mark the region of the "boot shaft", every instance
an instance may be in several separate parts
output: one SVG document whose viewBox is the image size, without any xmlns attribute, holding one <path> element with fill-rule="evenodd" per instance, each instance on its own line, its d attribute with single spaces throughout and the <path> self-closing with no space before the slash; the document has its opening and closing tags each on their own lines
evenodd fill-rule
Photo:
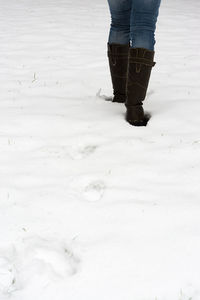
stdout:
<svg viewBox="0 0 200 300">
<path fill-rule="evenodd" d="M 126 91 L 127 95 L 126 102 L 126 106 L 137 105 L 142 104 L 142 102 L 145 99 L 148 86 L 151 72 L 152 68 L 155 64 L 154 59 L 154 51 L 142 48 L 130 48 L 129 51 L 128 59 L 127 82 Z"/>
<path fill-rule="evenodd" d="M 107 47 L 107 55 L 109 60 L 109 64 L 112 83 L 113 89 L 114 99 L 113 97 L 113 102 L 125 102 L 126 96 L 127 73 L 128 59 L 128 55 L 129 45 L 113 44 L 109 44 L 108 42 Z"/>
<path fill-rule="evenodd" d="M 126 93 L 126 100 L 125 104 L 127 109 L 126 114 L 126 119 L 131 125 L 138 126 L 146 126 L 150 116 L 144 113 L 142 103 L 145 99 L 150 77 L 151 72 L 152 68 L 155 64 L 154 59 L 154 51 L 142 48 L 129 48 L 128 63 L 127 80 Z"/>
</svg>

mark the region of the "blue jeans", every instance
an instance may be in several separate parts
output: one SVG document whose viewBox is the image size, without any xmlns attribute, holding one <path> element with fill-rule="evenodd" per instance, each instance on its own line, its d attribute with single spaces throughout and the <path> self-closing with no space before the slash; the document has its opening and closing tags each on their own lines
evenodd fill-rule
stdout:
<svg viewBox="0 0 200 300">
<path fill-rule="evenodd" d="M 131 48 L 145 48 L 154 51 L 155 39 L 155 34 L 157 18 L 159 13 L 159 9 L 161 0 L 108 0 L 111 16 L 111 23 L 109 36 L 108 43 L 126 44 L 130 44 Z"/>
</svg>

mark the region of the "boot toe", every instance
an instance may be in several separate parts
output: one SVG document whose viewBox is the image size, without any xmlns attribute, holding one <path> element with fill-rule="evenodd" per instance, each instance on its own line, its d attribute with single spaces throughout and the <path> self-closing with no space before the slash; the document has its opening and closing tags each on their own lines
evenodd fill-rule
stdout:
<svg viewBox="0 0 200 300">
<path fill-rule="evenodd" d="M 126 121 L 130 124 L 134 126 L 146 126 L 151 116 L 148 114 L 144 114 L 144 112 L 142 106 L 138 106 L 136 107 L 129 107 L 127 108 L 126 117 Z"/>
<path fill-rule="evenodd" d="M 146 119 L 142 119 L 144 120 L 127 120 L 130 125 L 135 126 L 139 126 L 137 127 L 142 126 L 146 126 L 148 122 L 148 120 Z"/>
</svg>

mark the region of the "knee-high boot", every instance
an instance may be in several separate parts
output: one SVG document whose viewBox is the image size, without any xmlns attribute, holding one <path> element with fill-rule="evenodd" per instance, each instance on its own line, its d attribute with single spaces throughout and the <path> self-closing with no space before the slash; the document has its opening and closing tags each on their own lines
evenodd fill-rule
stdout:
<svg viewBox="0 0 200 300">
<path fill-rule="evenodd" d="M 107 54 L 109 62 L 110 72 L 112 81 L 113 91 L 114 96 L 112 101 L 115 102 L 124 103 L 126 99 L 126 90 L 127 76 L 127 72 L 128 56 L 129 44 L 124 45 L 120 44 L 111 44 L 107 43 Z"/>
<path fill-rule="evenodd" d="M 126 113 L 126 119 L 131 125 L 140 126 L 146 126 L 149 119 L 149 117 L 144 114 L 142 103 L 145 99 L 149 81 L 152 68 L 155 64 L 154 59 L 154 51 L 142 48 L 129 48 L 128 62 L 127 81 L 126 93 L 127 95 L 125 105 L 127 110 Z"/>
</svg>

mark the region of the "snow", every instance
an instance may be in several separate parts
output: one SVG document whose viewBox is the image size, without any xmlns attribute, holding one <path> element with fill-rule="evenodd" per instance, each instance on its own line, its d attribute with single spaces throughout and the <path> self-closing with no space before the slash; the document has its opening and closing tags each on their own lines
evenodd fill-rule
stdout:
<svg viewBox="0 0 200 300">
<path fill-rule="evenodd" d="M 152 116 L 147 127 L 135 128 L 124 121 L 125 108 L 123 104 L 112 103 L 97 96 L 99 91 L 108 96 L 112 95 L 111 83 L 106 53 L 106 48 L 110 19 L 107 1 L 37 0 L 0 0 L 0 80 L 1 84 L 0 103 L 0 300 L 67 300 L 200 300 L 200 242 L 199 193 L 200 151 L 199 112 L 200 108 L 199 75 L 200 61 L 198 57 L 200 45 L 199 34 L 200 26 L 199 15 L 200 3 L 196 0 L 163 0 L 157 25 L 156 64 L 152 72 L 145 108 Z"/>
</svg>

